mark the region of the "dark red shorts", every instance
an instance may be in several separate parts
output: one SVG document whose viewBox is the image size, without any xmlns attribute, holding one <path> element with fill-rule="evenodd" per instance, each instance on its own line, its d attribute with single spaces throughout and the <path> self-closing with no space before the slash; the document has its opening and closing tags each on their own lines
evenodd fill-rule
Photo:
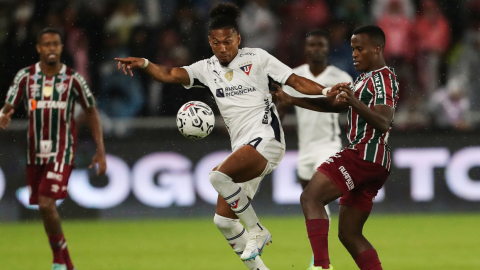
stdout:
<svg viewBox="0 0 480 270">
<path fill-rule="evenodd" d="M 342 191 L 343 195 L 340 199 L 340 204 L 353 207 L 361 211 L 370 212 L 372 208 L 374 199 L 378 192 L 382 188 L 390 173 L 386 168 L 379 164 L 363 160 L 359 155 L 358 150 L 346 148 L 330 158 L 320 166 L 317 170 L 324 174 Z"/>
<path fill-rule="evenodd" d="M 30 198 L 29 203 L 32 205 L 38 204 L 38 196 L 40 195 L 56 199 L 63 199 L 67 197 L 67 188 L 68 182 L 72 169 L 72 167 L 68 165 L 62 165 L 58 163 L 51 163 L 44 165 L 27 165 L 27 182 L 30 193 Z"/>
</svg>

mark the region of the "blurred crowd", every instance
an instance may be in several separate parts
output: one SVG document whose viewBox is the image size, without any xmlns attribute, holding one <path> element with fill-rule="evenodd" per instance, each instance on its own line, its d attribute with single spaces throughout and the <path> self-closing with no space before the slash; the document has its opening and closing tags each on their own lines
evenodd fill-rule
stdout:
<svg viewBox="0 0 480 270">
<path fill-rule="evenodd" d="M 465 130 L 476 128 L 480 123 L 476 117 L 480 111 L 480 22 L 480 0 L 248 0 L 234 2 L 243 10 L 239 25 L 242 38 L 242 46 L 263 48 L 291 67 L 295 67 L 303 63 L 303 43 L 307 32 L 321 28 L 328 32 L 330 40 L 329 62 L 355 77 L 359 74 L 354 70 L 349 39 L 354 28 L 365 24 L 377 24 L 385 31 L 387 40 L 384 54 L 388 65 L 394 68 L 400 80 L 400 102 L 397 110 L 395 128 L 406 130 L 431 128 Z M 0 7 L 0 91 L 4 97 L 17 70 L 39 61 L 35 48 L 37 32 L 45 27 L 59 28 L 65 35 L 62 61 L 74 68 L 85 77 L 97 98 L 99 108 L 107 117 L 118 118 L 161 116 L 174 116 L 181 105 L 190 100 L 201 100 L 213 105 L 211 93 L 201 90 L 185 90 L 182 86 L 161 84 L 136 71 L 134 78 L 117 71 L 115 57 L 137 56 L 170 67 L 183 66 L 212 56 L 207 37 L 208 10 L 219 1 L 213 0 L 35 0 L 1 0 Z"/>
</svg>

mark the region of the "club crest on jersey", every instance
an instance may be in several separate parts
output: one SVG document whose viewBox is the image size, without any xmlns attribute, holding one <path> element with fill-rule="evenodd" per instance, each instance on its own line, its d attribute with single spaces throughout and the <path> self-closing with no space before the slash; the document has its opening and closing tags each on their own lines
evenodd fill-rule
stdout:
<svg viewBox="0 0 480 270">
<path fill-rule="evenodd" d="M 229 204 L 232 209 L 236 209 L 238 207 L 238 203 L 240 199 L 239 197 L 238 199 L 231 203 L 229 203 Z"/>
<path fill-rule="evenodd" d="M 252 67 L 252 64 L 246 64 L 248 65 L 241 66 L 240 69 L 246 73 L 248 76 L 250 72 Z"/>
<path fill-rule="evenodd" d="M 59 94 L 62 94 L 67 88 L 68 87 L 66 83 L 60 82 L 62 83 L 57 83 L 55 88 Z"/>
<path fill-rule="evenodd" d="M 52 148 L 52 141 L 50 140 L 41 140 L 40 143 L 40 151 L 42 154 L 49 153 L 51 152 Z"/>
<path fill-rule="evenodd" d="M 62 74 L 60 78 L 61 80 L 61 82 L 63 82 L 71 78 L 69 77 L 71 76 L 64 74 Z"/>
<path fill-rule="evenodd" d="M 232 70 L 228 72 L 224 75 L 227 80 L 230 81 L 233 79 L 233 70 Z"/>
<path fill-rule="evenodd" d="M 42 77 L 43 76 L 41 76 L 37 74 L 34 75 L 30 77 L 33 81 L 36 81 Z"/>
</svg>

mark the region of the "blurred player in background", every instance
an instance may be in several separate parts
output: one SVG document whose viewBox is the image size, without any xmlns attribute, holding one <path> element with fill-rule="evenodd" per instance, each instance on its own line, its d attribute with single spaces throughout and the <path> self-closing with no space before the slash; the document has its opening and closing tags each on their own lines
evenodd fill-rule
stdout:
<svg viewBox="0 0 480 270">
<path fill-rule="evenodd" d="M 299 143 L 298 144 L 299 153 L 297 169 L 297 176 L 299 181 L 304 189 L 320 165 L 331 156 L 341 150 L 342 144 L 340 136 L 340 130 L 337 113 L 321 113 L 295 106 L 295 110 L 297 118 Z M 307 63 L 293 69 L 293 72 L 298 75 L 314 81 L 326 87 L 331 87 L 338 83 L 345 82 L 353 83 L 351 76 L 347 73 L 332 65 L 328 65 L 329 41 L 325 32 L 321 30 L 315 30 L 306 35 L 304 52 Z M 284 86 L 283 91 L 288 94 L 295 97 L 309 97 L 298 92 L 288 86 Z M 279 102 L 277 107 L 281 120 L 289 106 Z M 324 205 L 328 216 L 330 216 L 328 205 Z"/>
<path fill-rule="evenodd" d="M 348 109 L 348 136 L 350 143 L 345 149 L 329 158 L 319 167 L 302 194 L 301 201 L 306 221 L 307 231 L 314 254 L 314 265 L 309 269 L 334 269 L 330 264 L 328 252 L 328 239 L 329 221 L 324 206 L 340 197 L 339 238 L 354 259 L 361 270 L 382 270 L 377 252 L 363 235 L 363 227 L 371 211 L 375 197 L 388 178 L 391 163 L 388 139 L 392 125 L 394 112 L 398 99 L 398 85 L 396 76 L 391 68 L 387 67 L 383 55 L 385 43 L 385 35 L 381 28 L 374 26 L 363 26 L 354 31 L 351 40 L 355 69 L 364 72 L 357 78 L 352 89 L 342 86 L 336 89 L 325 90 L 327 97 L 313 98 L 298 98 L 287 95 L 278 87 L 277 97 L 280 102 L 322 112 L 339 112 Z"/>
<path fill-rule="evenodd" d="M 52 270 L 70 270 L 74 269 L 63 233 L 59 214 L 56 205 L 56 200 L 66 198 L 68 182 L 74 162 L 74 158 L 76 143 L 76 128 L 73 116 L 75 101 L 81 104 L 86 113 L 97 148 L 97 152 L 93 158 L 90 168 L 98 163 L 98 174 L 103 175 L 106 170 L 105 152 L 100 121 L 95 105 L 95 100 L 83 77 L 72 69 L 61 63 L 60 58 L 63 49 L 62 36 L 59 31 L 51 28 L 45 28 L 38 34 L 36 49 L 40 56 L 40 62 L 22 69 L 17 73 L 7 94 L 6 103 L 0 112 L 0 128 L 4 129 L 8 127 L 15 107 L 23 101 L 29 116 L 29 121 L 27 145 L 27 181 L 30 194 L 29 202 L 32 206 L 38 204 L 53 254 L 53 265 Z"/>
<path fill-rule="evenodd" d="M 314 82 L 294 74 L 291 69 L 262 49 L 254 48 L 239 49 L 241 38 L 236 20 L 241 15 L 238 7 L 230 3 L 220 3 L 210 10 L 209 40 L 214 56 L 185 67 L 170 69 L 141 58 L 118 58 L 119 68 L 133 76 L 131 68 L 144 68 L 145 72 L 159 82 L 181 84 L 188 88 L 207 88 L 212 92 L 231 137 L 232 153 L 210 172 L 210 181 L 219 194 L 214 222 L 235 252 L 239 255 L 249 269 L 256 270 L 268 269 L 259 257 L 264 247 L 272 238 L 269 232 L 260 222 L 250 202 L 253 198 L 261 179 L 279 164 L 285 153 L 284 135 L 272 97 L 269 91 L 269 77 L 278 82 L 288 85 L 305 94 L 320 94 L 324 87 Z M 240 219 L 248 231 L 241 225 Z"/>
</svg>

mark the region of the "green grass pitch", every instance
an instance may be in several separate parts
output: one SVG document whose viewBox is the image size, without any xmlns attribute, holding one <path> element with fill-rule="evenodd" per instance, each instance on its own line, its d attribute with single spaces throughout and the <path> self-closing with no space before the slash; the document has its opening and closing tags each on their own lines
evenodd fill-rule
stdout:
<svg viewBox="0 0 480 270">
<path fill-rule="evenodd" d="M 183 270 L 187 269 L 204 270 L 220 269 L 237 270 L 246 269 L 216 228 L 210 218 L 184 219 L 109 221 L 82 221 L 72 220 L 64 222 L 64 230 L 73 260 L 78 270 L 123 269 L 135 270 L 154 269 Z M 377 249 L 384 269 L 393 270 L 413 269 L 418 270 L 445 270 L 449 269 L 476 270 L 480 269 L 480 214 L 422 214 L 382 215 L 373 213 L 365 227 L 365 235 Z M 7 270 L 51 269 L 51 255 L 41 223 L 37 222 L 0 223 L 0 269 Z M 262 258 L 270 270 L 285 269 L 306 269 L 311 256 L 311 252 L 302 216 L 292 217 L 261 217 L 261 221 L 273 234 L 273 244 L 266 248 Z M 354 262 L 336 237 L 338 218 L 333 216 L 329 240 L 331 261 L 337 270 L 357 269 Z"/>
</svg>

